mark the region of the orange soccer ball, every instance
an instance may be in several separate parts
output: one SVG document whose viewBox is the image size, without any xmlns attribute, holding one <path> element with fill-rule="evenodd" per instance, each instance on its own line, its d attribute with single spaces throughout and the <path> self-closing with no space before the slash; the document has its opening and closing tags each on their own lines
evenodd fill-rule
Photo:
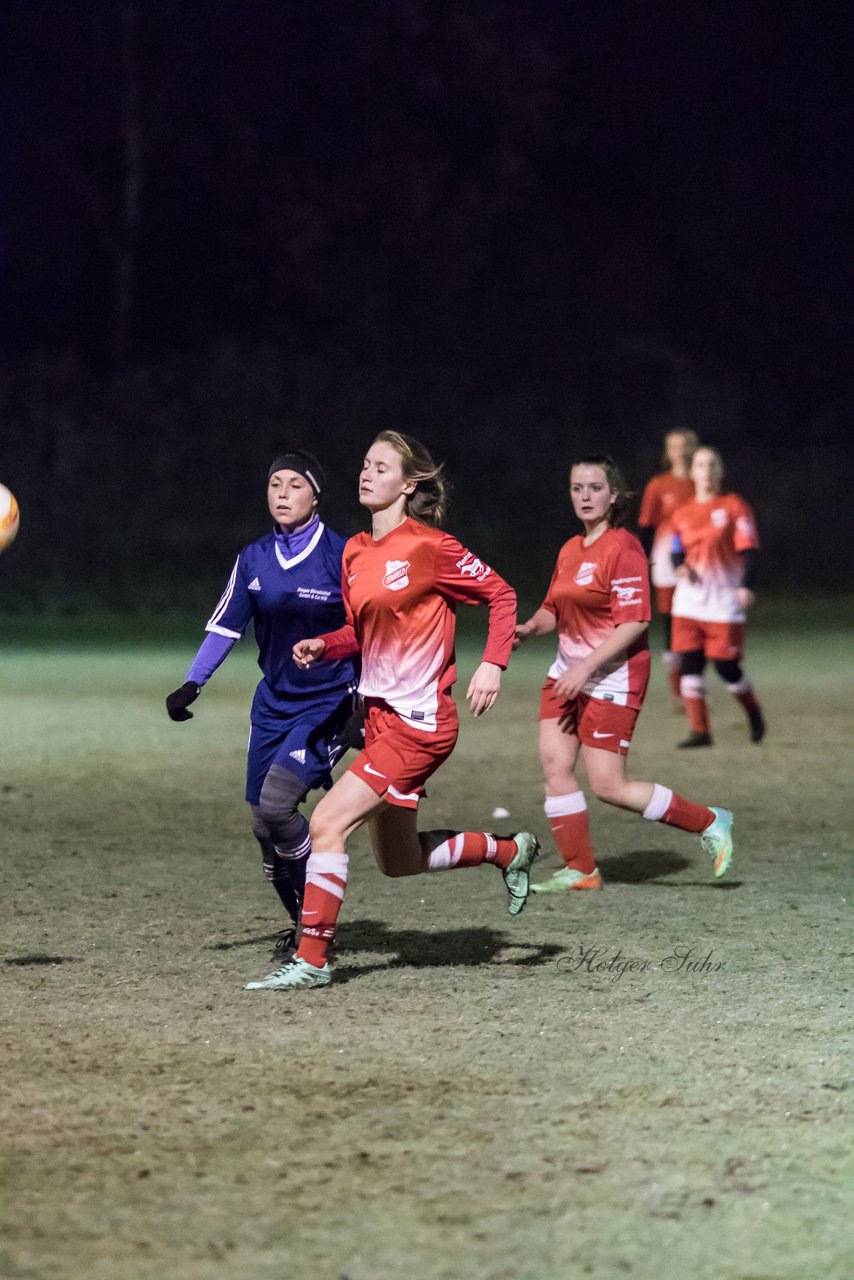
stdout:
<svg viewBox="0 0 854 1280">
<path fill-rule="evenodd" d="M 20 521 L 20 513 L 17 501 L 8 488 L 0 483 L 0 552 L 6 549 L 14 540 L 18 532 Z"/>
</svg>

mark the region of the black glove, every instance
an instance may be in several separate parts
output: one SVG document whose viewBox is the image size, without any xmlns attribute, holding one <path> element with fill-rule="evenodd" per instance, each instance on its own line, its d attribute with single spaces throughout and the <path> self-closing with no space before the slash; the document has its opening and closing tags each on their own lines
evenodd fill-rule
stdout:
<svg viewBox="0 0 854 1280">
<path fill-rule="evenodd" d="M 188 706 L 196 700 L 202 688 L 194 682 L 189 681 L 184 683 L 181 687 L 168 695 L 165 701 L 166 708 L 170 718 L 174 721 L 185 721 L 193 718 L 193 713 L 187 710 Z"/>
</svg>

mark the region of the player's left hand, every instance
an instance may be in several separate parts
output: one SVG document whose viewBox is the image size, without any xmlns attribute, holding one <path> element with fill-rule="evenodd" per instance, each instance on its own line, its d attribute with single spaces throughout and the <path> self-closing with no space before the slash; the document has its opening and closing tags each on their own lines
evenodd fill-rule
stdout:
<svg viewBox="0 0 854 1280">
<path fill-rule="evenodd" d="M 466 696 L 469 701 L 472 716 L 477 717 L 489 710 L 494 705 L 500 690 L 501 668 L 495 664 L 487 662 L 482 662 L 475 672 L 470 682 Z"/>
<path fill-rule="evenodd" d="M 590 672 L 584 662 L 580 661 L 569 662 L 565 671 L 555 680 L 554 691 L 562 701 L 568 701 L 577 697 L 590 677 Z"/>
<path fill-rule="evenodd" d="M 738 607 L 746 613 L 755 601 L 755 594 L 751 589 L 744 587 L 738 587 L 735 592 L 735 600 Z"/>
</svg>

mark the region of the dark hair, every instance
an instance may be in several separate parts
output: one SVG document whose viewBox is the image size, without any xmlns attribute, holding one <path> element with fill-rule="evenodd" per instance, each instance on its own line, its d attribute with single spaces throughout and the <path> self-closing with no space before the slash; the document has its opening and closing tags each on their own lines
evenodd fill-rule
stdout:
<svg viewBox="0 0 854 1280">
<path fill-rule="evenodd" d="M 404 480 L 416 482 L 415 490 L 406 498 L 405 509 L 408 516 L 429 526 L 439 527 L 443 522 L 449 500 L 449 486 L 444 475 L 444 465 L 435 463 L 430 453 L 422 443 L 410 436 L 393 430 L 384 430 L 376 436 L 374 443 L 387 443 L 400 455 Z"/>
<path fill-rule="evenodd" d="M 571 463 L 570 474 L 577 466 L 592 466 L 602 469 L 605 474 L 609 489 L 617 494 L 617 498 L 609 509 L 608 517 L 609 523 L 613 526 L 621 525 L 626 517 L 630 501 L 634 495 L 628 488 L 616 462 L 609 455 L 597 454 L 582 457 Z"/>
<path fill-rule="evenodd" d="M 273 474 L 280 470 L 290 470 L 304 477 L 308 482 L 316 498 L 319 500 L 325 488 L 325 477 L 322 469 L 316 458 L 306 450 L 295 448 L 287 450 L 275 458 L 268 469 L 268 483 Z"/>
</svg>

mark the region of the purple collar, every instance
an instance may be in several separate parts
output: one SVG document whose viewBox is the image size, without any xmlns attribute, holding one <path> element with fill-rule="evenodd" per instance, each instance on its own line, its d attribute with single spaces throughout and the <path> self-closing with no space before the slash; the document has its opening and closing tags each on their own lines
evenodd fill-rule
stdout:
<svg viewBox="0 0 854 1280">
<path fill-rule="evenodd" d="M 315 515 L 307 525 L 291 534 L 286 533 L 276 526 L 275 539 L 284 560 L 291 560 L 305 550 L 317 530 L 319 523 L 319 516 Z"/>
</svg>

